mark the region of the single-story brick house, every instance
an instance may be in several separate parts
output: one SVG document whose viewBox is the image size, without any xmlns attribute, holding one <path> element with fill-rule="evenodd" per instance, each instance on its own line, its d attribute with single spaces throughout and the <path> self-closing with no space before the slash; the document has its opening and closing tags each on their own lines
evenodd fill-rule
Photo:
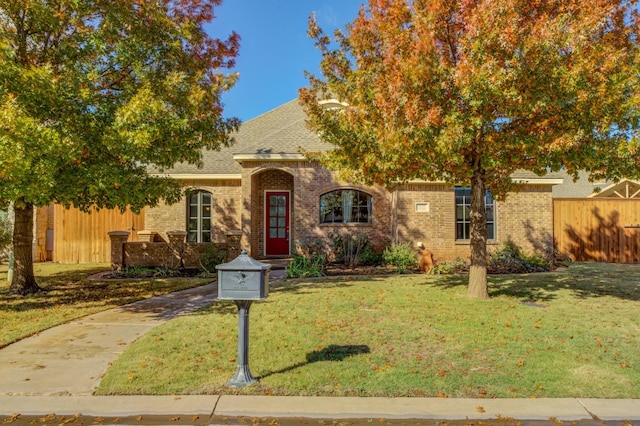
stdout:
<svg viewBox="0 0 640 426">
<path fill-rule="evenodd" d="M 236 143 L 230 148 L 203 152 L 203 168 L 181 164 L 165 173 L 189 187 L 189 193 L 181 203 L 144 209 L 145 228 L 167 238 L 167 230 L 186 230 L 188 241 L 197 242 L 215 241 L 222 242 L 230 232 L 241 233 L 241 244 L 255 258 L 286 257 L 294 254 L 302 242 L 321 238 L 327 240 L 332 233 L 368 233 L 372 244 L 380 248 L 390 242 L 421 242 L 434 253 L 435 260 L 442 261 L 469 256 L 469 224 L 468 209 L 470 194 L 468 188 L 456 187 L 440 182 L 415 181 L 390 187 L 358 185 L 338 180 L 336 174 L 309 160 L 300 152 L 319 152 L 331 148 L 306 127 L 304 114 L 296 99 L 242 124 L 235 137 Z M 523 183 L 522 192 L 510 194 L 504 202 L 494 202 L 488 193 L 487 216 L 490 244 L 498 244 L 510 239 L 528 250 L 541 247 L 553 247 L 553 216 L 552 187 L 564 183 L 561 175 L 538 176 L 527 172 L 515 173 L 513 179 Z"/>
</svg>

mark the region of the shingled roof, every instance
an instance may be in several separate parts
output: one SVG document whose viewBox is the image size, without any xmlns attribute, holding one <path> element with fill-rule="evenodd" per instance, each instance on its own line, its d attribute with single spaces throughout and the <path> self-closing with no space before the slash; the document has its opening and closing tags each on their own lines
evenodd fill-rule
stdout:
<svg viewBox="0 0 640 426">
<path fill-rule="evenodd" d="M 321 152 L 327 150 L 331 146 L 323 142 L 306 126 L 305 121 L 306 117 L 296 98 L 272 110 L 250 120 L 242 124 L 238 132 L 233 135 L 235 142 L 231 147 L 222 149 L 218 151 L 203 151 L 203 168 L 197 168 L 197 166 L 181 163 L 166 172 L 176 177 L 183 174 L 194 175 L 234 175 L 242 173 L 240 164 L 234 159 L 234 155 L 263 155 L 267 158 L 284 154 L 299 154 L 302 148 L 309 152 Z"/>
<path fill-rule="evenodd" d="M 329 144 L 325 143 L 305 125 L 306 117 L 297 98 L 267 112 L 243 123 L 237 133 L 233 135 L 235 142 L 232 146 L 215 151 L 203 151 L 203 167 L 182 163 L 165 172 L 175 177 L 186 176 L 192 178 L 201 175 L 207 178 L 215 176 L 226 177 L 239 177 L 242 168 L 234 156 L 277 159 L 287 155 L 301 154 L 302 150 L 309 152 L 321 152 L 331 148 Z M 553 190 L 554 197 L 585 197 L 593 193 L 594 185 L 588 182 L 585 174 L 581 174 L 580 178 L 575 184 L 565 172 L 551 173 L 541 177 L 531 172 L 522 170 L 514 173 L 512 177 L 517 180 L 533 182 L 547 181 L 554 185 Z M 564 184 L 558 185 L 560 180 L 564 180 Z"/>
</svg>

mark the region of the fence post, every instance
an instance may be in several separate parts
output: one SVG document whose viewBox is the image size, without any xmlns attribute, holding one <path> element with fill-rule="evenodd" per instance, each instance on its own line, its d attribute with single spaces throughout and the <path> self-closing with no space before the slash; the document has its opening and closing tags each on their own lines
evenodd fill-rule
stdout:
<svg viewBox="0 0 640 426">
<path fill-rule="evenodd" d="M 112 270 L 120 271 L 124 265 L 124 244 L 127 241 L 130 234 L 128 231 L 117 230 L 109 232 L 108 233 L 111 243 L 111 264 Z"/>
</svg>

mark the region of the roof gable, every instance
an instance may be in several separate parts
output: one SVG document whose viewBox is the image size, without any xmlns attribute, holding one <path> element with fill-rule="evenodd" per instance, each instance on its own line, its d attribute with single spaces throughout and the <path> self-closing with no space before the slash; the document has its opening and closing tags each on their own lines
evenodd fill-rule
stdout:
<svg viewBox="0 0 640 426">
<path fill-rule="evenodd" d="M 640 182 L 634 181 L 628 179 L 624 179 L 619 182 L 612 184 L 604 188 L 599 192 L 589 195 L 589 198 L 624 198 L 628 199 L 631 198 L 640 199 Z"/>
</svg>

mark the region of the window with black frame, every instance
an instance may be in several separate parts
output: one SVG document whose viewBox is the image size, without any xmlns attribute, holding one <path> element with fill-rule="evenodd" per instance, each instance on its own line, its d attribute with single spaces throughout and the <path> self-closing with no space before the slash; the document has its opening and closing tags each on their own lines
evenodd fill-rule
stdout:
<svg viewBox="0 0 640 426">
<path fill-rule="evenodd" d="M 372 211 L 372 196 L 364 192 L 351 189 L 340 189 L 324 194 L 320 196 L 320 224 L 372 223 L 373 216 Z"/>
<path fill-rule="evenodd" d="M 471 188 L 467 187 L 455 187 L 455 199 L 456 207 L 455 211 L 456 227 L 456 240 L 470 240 L 470 221 L 471 199 Z M 495 240 L 496 236 L 496 207 L 495 202 L 489 190 L 485 191 L 485 204 L 487 227 L 487 236 L 488 240 Z"/>
</svg>

